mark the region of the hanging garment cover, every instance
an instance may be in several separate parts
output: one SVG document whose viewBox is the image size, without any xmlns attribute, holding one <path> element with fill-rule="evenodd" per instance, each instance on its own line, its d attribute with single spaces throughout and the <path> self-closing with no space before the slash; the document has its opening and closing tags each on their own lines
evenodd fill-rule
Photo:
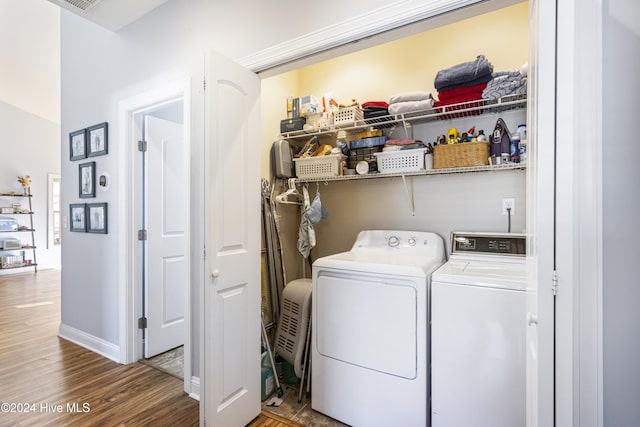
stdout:
<svg viewBox="0 0 640 427">
<path fill-rule="evenodd" d="M 486 59 L 484 55 L 478 55 L 475 60 L 458 64 L 446 69 L 439 71 L 436 75 L 434 85 L 439 92 L 449 89 L 471 85 L 489 81 L 492 77 L 493 67 L 491 63 Z"/>
<path fill-rule="evenodd" d="M 297 248 L 305 259 L 309 257 L 311 249 L 316 245 L 315 231 L 313 225 L 310 221 L 308 216 L 310 208 L 310 203 L 308 191 L 306 186 L 302 186 L 303 196 L 303 202 L 300 227 L 298 235 Z"/>
</svg>

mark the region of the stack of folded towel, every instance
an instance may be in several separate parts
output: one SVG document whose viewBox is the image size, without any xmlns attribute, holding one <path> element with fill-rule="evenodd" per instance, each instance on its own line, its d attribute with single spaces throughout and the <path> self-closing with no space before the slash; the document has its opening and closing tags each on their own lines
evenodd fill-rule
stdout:
<svg viewBox="0 0 640 427">
<path fill-rule="evenodd" d="M 431 110 L 434 104 L 434 100 L 430 92 L 422 91 L 417 91 L 415 92 L 407 92 L 394 95 L 390 98 L 388 110 L 390 114 L 399 114 L 420 111 Z"/>
<path fill-rule="evenodd" d="M 510 95 L 521 95 L 526 94 L 527 82 L 527 63 L 519 70 L 497 72 L 492 74 L 492 79 L 488 83 L 482 94 L 482 98 L 487 99 L 496 99 Z"/>
<path fill-rule="evenodd" d="M 492 79 L 493 67 L 491 63 L 486 59 L 484 55 L 479 55 L 475 60 L 458 64 L 449 68 L 439 71 L 436 76 L 434 85 L 438 93 L 439 100 L 435 103 L 435 107 L 449 106 L 454 104 L 467 103 L 478 100 L 482 100 L 482 95 L 487 86 L 487 83 Z M 467 104 L 460 108 L 467 108 L 474 105 Z M 453 107 L 447 109 L 457 109 Z"/>
</svg>

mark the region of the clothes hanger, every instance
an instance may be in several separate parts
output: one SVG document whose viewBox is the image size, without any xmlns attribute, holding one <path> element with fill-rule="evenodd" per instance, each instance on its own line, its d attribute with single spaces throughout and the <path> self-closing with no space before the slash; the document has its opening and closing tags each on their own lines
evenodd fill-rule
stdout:
<svg viewBox="0 0 640 427">
<path fill-rule="evenodd" d="M 288 189 L 284 192 L 276 196 L 276 202 L 283 204 L 289 204 L 302 205 L 302 196 L 297 190 L 295 182 L 295 178 L 288 178 Z M 295 197 L 296 200 L 292 201 L 288 199 L 291 196 Z"/>
</svg>

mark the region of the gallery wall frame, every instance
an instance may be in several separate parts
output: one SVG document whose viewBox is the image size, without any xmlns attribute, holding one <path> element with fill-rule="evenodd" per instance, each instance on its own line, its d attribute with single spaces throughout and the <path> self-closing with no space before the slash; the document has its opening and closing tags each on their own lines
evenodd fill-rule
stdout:
<svg viewBox="0 0 640 427">
<path fill-rule="evenodd" d="M 96 176 L 96 162 L 88 162 L 86 163 L 79 164 L 79 198 L 95 198 Z"/>
<path fill-rule="evenodd" d="M 91 126 L 86 129 L 87 149 L 88 157 L 94 157 L 108 154 L 108 122 L 104 122 L 99 124 Z"/>
<path fill-rule="evenodd" d="M 87 232 L 86 209 L 86 204 L 82 204 L 70 204 L 69 206 L 70 220 L 71 218 L 70 229 L 71 232 Z"/>
<path fill-rule="evenodd" d="M 87 158 L 86 135 L 86 129 L 82 129 L 69 133 L 69 144 L 70 160 L 73 161 Z"/>
<path fill-rule="evenodd" d="M 108 203 L 90 203 L 86 205 L 86 214 L 87 232 L 92 233 L 108 234 Z"/>
</svg>

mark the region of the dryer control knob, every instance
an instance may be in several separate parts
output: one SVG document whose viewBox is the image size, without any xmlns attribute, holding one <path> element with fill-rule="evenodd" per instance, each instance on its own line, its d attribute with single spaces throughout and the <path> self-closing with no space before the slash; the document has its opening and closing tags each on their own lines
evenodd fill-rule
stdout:
<svg viewBox="0 0 640 427">
<path fill-rule="evenodd" d="M 397 247 L 400 243 L 400 239 L 396 236 L 390 236 L 388 239 L 388 246 L 393 247 Z"/>
<path fill-rule="evenodd" d="M 414 237 L 410 237 L 408 240 L 408 244 L 411 246 L 415 246 L 416 244 L 416 239 Z"/>
</svg>

